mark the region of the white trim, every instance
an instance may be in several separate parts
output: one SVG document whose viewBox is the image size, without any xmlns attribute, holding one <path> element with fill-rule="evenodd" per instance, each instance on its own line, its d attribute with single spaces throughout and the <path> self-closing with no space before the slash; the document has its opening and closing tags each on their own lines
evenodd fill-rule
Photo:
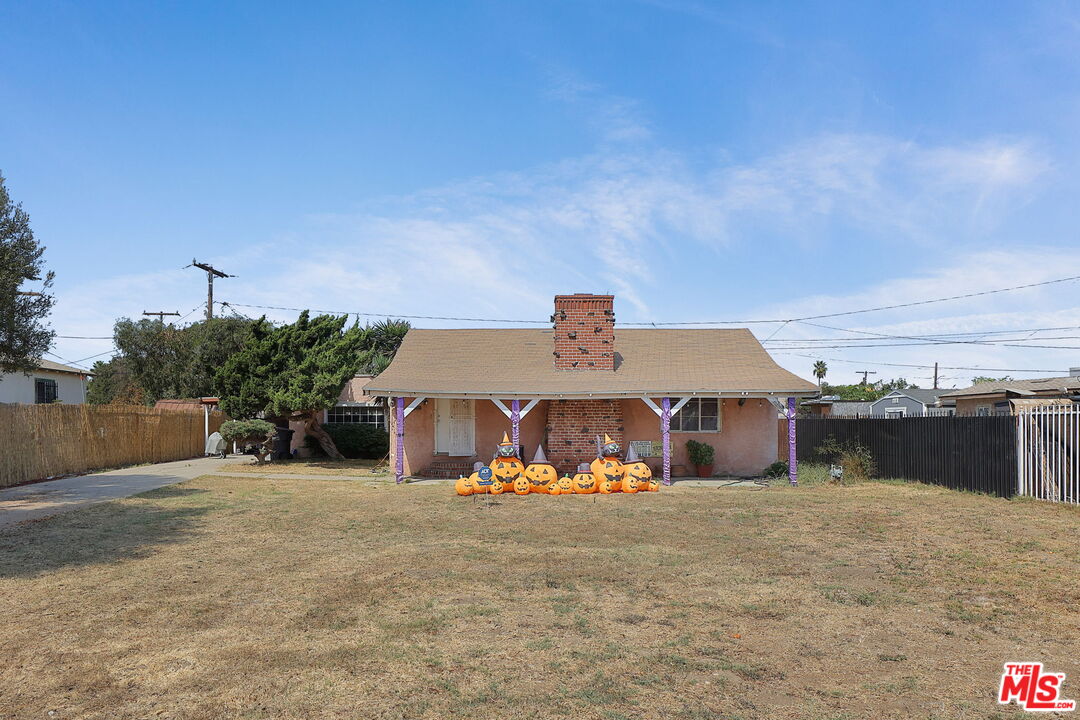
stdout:
<svg viewBox="0 0 1080 720">
<path fill-rule="evenodd" d="M 647 406 L 651 408 L 657 416 L 662 416 L 662 409 L 650 398 L 646 396 L 641 396 L 640 399 L 647 404 Z"/>
<path fill-rule="evenodd" d="M 508 418 L 511 416 L 511 410 L 503 403 L 501 399 L 495 398 L 490 398 L 491 402 L 496 405 L 499 410 Z"/>
<path fill-rule="evenodd" d="M 692 398 L 691 396 L 687 396 L 681 398 L 675 406 L 671 408 L 670 414 L 673 416 L 687 404 Z"/>
<path fill-rule="evenodd" d="M 444 392 L 373 389 L 365 388 L 367 394 L 376 397 L 414 396 L 418 392 L 427 398 L 450 398 L 471 399 L 484 398 L 493 400 L 506 398 L 551 400 L 566 399 L 615 399 L 651 397 L 696 397 L 741 398 L 761 399 L 794 397 L 801 398 L 812 398 L 819 395 L 820 390 L 769 390 L 715 391 L 689 390 L 653 391 L 630 390 L 623 392 L 521 393 L 512 391 L 492 392 L 472 392 L 462 391 Z"/>
<path fill-rule="evenodd" d="M 540 402 L 540 398 L 532 398 L 526 405 L 526 406 L 519 411 L 519 418 L 523 418 Z"/>
<path fill-rule="evenodd" d="M 404 409 L 403 415 L 406 417 L 427 398 L 423 397 L 415 397 Z"/>
</svg>

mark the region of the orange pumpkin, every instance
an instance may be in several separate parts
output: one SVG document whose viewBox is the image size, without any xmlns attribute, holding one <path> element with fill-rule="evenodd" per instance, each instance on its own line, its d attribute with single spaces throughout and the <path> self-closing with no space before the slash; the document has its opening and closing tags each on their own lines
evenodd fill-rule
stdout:
<svg viewBox="0 0 1080 720">
<path fill-rule="evenodd" d="M 455 483 L 455 489 L 458 495 L 465 496 L 469 495 L 473 492 L 471 483 L 469 479 L 461 475 Z"/>
<path fill-rule="evenodd" d="M 621 489 L 621 480 L 617 482 L 606 478 L 597 481 L 597 492 L 604 494 L 609 494 L 617 492 Z"/>
<path fill-rule="evenodd" d="M 571 494 L 574 492 L 573 487 L 573 480 L 569 475 L 565 475 L 558 480 L 559 494 Z"/>
<path fill-rule="evenodd" d="M 493 495 L 498 495 L 503 493 L 506 487 L 502 481 L 497 478 L 493 479 L 489 489 L 489 493 Z"/>
<path fill-rule="evenodd" d="M 661 484 L 659 480 L 655 477 L 651 477 L 648 483 L 647 491 L 654 492 L 658 492 Z"/>
<path fill-rule="evenodd" d="M 514 480 L 512 485 L 514 493 L 520 495 L 525 495 L 530 493 L 530 482 L 522 475 Z"/>
<path fill-rule="evenodd" d="M 530 485 L 530 492 L 547 493 L 550 486 L 557 483 L 558 476 L 554 467 L 549 464 L 542 447 L 538 446 L 531 464 L 525 468 L 524 475 Z"/>
<path fill-rule="evenodd" d="M 556 482 L 551 485 L 547 490 L 547 494 L 555 496 L 560 495 L 561 493 L 560 485 Z"/>
<path fill-rule="evenodd" d="M 627 454 L 625 462 L 623 466 L 624 477 L 622 487 L 623 492 L 634 492 L 647 490 L 652 474 L 647 464 L 641 461 L 638 457 L 632 446 Z"/>
<path fill-rule="evenodd" d="M 615 484 L 617 488 L 621 488 L 623 473 L 622 463 L 616 457 L 610 456 L 595 459 L 590 465 L 592 473 L 599 482 L 608 480 Z"/>
<path fill-rule="evenodd" d="M 493 473 L 490 468 L 486 466 L 481 462 L 475 462 L 473 472 L 468 478 L 471 484 L 473 494 L 485 494 L 489 492 L 493 477 Z"/>
<path fill-rule="evenodd" d="M 578 466 L 577 473 L 572 477 L 573 492 L 577 494 L 588 494 L 596 492 L 597 486 L 596 480 L 594 476 L 589 470 L 589 464 L 583 463 Z"/>
<path fill-rule="evenodd" d="M 525 469 L 524 464 L 516 456 L 516 449 L 510 441 L 505 431 L 502 440 L 498 445 L 495 457 L 489 464 L 497 479 L 501 481 L 508 488 L 512 486 L 515 480 L 523 474 Z"/>
</svg>

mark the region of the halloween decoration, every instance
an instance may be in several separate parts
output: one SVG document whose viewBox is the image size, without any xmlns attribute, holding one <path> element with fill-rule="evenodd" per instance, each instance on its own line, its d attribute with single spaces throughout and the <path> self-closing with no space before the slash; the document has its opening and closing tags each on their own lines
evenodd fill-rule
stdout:
<svg viewBox="0 0 1080 720">
<path fill-rule="evenodd" d="M 458 495 L 465 496 L 472 494 L 472 488 L 471 483 L 468 478 L 462 476 L 458 478 L 455 484 L 455 489 Z"/>
<path fill-rule="evenodd" d="M 506 487 L 506 486 L 502 481 L 497 478 L 494 478 L 491 484 L 489 489 L 489 493 L 493 495 L 498 495 L 503 493 Z"/>
<path fill-rule="evenodd" d="M 497 479 L 501 481 L 506 486 L 512 486 L 515 480 L 524 474 L 525 466 L 516 456 L 516 450 L 510 441 L 505 431 L 502 440 L 499 444 L 494 458 L 489 465 Z"/>
<path fill-rule="evenodd" d="M 477 461 L 473 467 L 473 472 L 468 478 L 471 484 L 473 494 L 485 494 L 489 492 L 493 477 L 493 471 L 481 462 Z"/>
<path fill-rule="evenodd" d="M 561 490 L 558 481 L 554 482 L 547 490 L 547 494 L 552 495 L 557 495 L 561 494 Z"/>
<path fill-rule="evenodd" d="M 522 495 L 530 494 L 530 484 L 524 475 L 519 475 L 513 482 L 512 486 L 515 494 Z"/>
<path fill-rule="evenodd" d="M 621 489 L 623 477 L 623 467 L 617 456 L 620 451 L 620 446 L 605 434 L 604 443 L 601 449 L 602 455 L 591 463 L 591 470 L 598 483 L 602 483 L 607 480 L 615 484 L 615 489 Z"/>
<path fill-rule="evenodd" d="M 574 492 L 573 487 L 573 480 L 569 475 L 565 475 L 558 480 L 559 494 L 571 494 Z"/>
<path fill-rule="evenodd" d="M 647 490 L 652 474 L 648 465 L 640 460 L 632 446 L 627 453 L 623 467 L 623 478 L 622 491 L 632 493 L 641 490 Z"/>
<path fill-rule="evenodd" d="M 659 479 L 654 476 L 649 479 L 647 486 L 647 489 L 650 492 L 658 492 L 660 488 L 661 483 Z M 644 490 L 646 488 L 638 488 Z"/>
<path fill-rule="evenodd" d="M 558 475 L 554 467 L 550 465 L 543 450 L 542 446 L 538 446 L 531 464 L 525 469 L 524 474 L 530 485 L 530 492 L 547 493 L 551 485 L 557 484 Z"/>
<path fill-rule="evenodd" d="M 609 494 L 617 492 L 621 489 L 621 479 L 616 481 L 606 478 L 596 480 L 597 486 L 597 492 L 604 494 Z"/>
<path fill-rule="evenodd" d="M 596 479 L 589 469 L 589 465 L 585 463 L 581 463 L 578 467 L 577 472 L 572 478 L 573 492 L 580 494 L 588 494 L 596 492 L 597 486 Z"/>
</svg>

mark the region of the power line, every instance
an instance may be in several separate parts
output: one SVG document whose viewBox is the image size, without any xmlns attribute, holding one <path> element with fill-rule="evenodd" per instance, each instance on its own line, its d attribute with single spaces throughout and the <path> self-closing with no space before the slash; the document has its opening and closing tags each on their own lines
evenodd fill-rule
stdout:
<svg viewBox="0 0 1080 720">
<path fill-rule="evenodd" d="M 529 320 L 507 319 L 464 317 L 416 315 L 410 315 L 391 313 L 381 313 L 350 311 L 344 311 L 276 306 L 237 303 L 231 302 L 223 303 L 232 307 L 301 312 L 305 310 L 317 313 L 337 315 L 352 315 L 362 317 L 370 317 L 406 319 L 439 320 L 470 322 L 491 322 L 529 324 L 541 324 L 546 325 L 550 324 L 550 320 Z"/>
<path fill-rule="evenodd" d="M 935 365 L 908 364 L 834 358 L 830 358 L 799 353 L 788 352 L 777 349 L 776 354 L 795 356 L 818 360 L 825 360 L 829 362 L 839 362 L 853 364 L 864 364 L 894 367 L 902 367 L 924 369 L 932 369 Z M 1008 368 L 976 367 L 960 366 L 939 366 L 943 370 L 958 370 L 998 372 L 1050 373 L 1058 373 L 1067 374 L 1069 370 L 1053 369 L 1030 369 Z"/>
<path fill-rule="evenodd" d="M 102 340 L 110 340 L 114 338 L 112 335 L 108 336 L 72 336 L 56 335 L 55 338 L 62 339 L 79 339 Z"/>
</svg>

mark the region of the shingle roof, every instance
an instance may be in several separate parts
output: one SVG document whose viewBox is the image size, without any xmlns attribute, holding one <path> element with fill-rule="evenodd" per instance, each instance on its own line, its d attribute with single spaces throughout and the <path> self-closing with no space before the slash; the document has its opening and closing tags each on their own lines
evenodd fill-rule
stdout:
<svg viewBox="0 0 1080 720">
<path fill-rule="evenodd" d="M 70 373 L 82 375 L 89 375 L 90 373 L 86 370 L 58 363 L 45 359 L 41 359 L 38 363 L 38 368 L 41 370 Z"/>
<path fill-rule="evenodd" d="M 1012 391 L 1022 394 L 1031 394 L 1041 392 L 1050 392 L 1064 390 L 1068 392 L 1080 392 L 1080 377 L 1067 376 L 1065 377 L 1041 378 L 1024 380 L 990 381 L 977 384 L 967 388 L 947 391 L 943 396 L 951 397 L 992 394 L 1008 391 Z"/>
<path fill-rule="evenodd" d="M 843 417 L 866 416 L 872 414 L 871 401 L 836 401 L 831 404 L 831 408 L 829 414 L 830 417 Z"/>
<path fill-rule="evenodd" d="M 936 400 L 947 392 L 941 389 L 930 389 L 906 388 L 892 391 L 883 397 L 887 397 L 894 392 L 907 396 L 924 404 L 933 404 Z"/>
<path fill-rule="evenodd" d="M 551 329 L 462 329 L 458 330 L 410 329 L 389 368 L 365 386 L 366 394 L 419 396 L 458 395 L 510 398 L 515 396 L 596 397 L 683 395 L 694 393 L 766 395 L 770 393 L 806 396 L 818 393 L 817 385 L 780 368 L 747 329 L 616 329 L 616 369 L 612 371 L 580 370 L 555 370 L 552 355 L 554 344 Z"/>
</svg>

